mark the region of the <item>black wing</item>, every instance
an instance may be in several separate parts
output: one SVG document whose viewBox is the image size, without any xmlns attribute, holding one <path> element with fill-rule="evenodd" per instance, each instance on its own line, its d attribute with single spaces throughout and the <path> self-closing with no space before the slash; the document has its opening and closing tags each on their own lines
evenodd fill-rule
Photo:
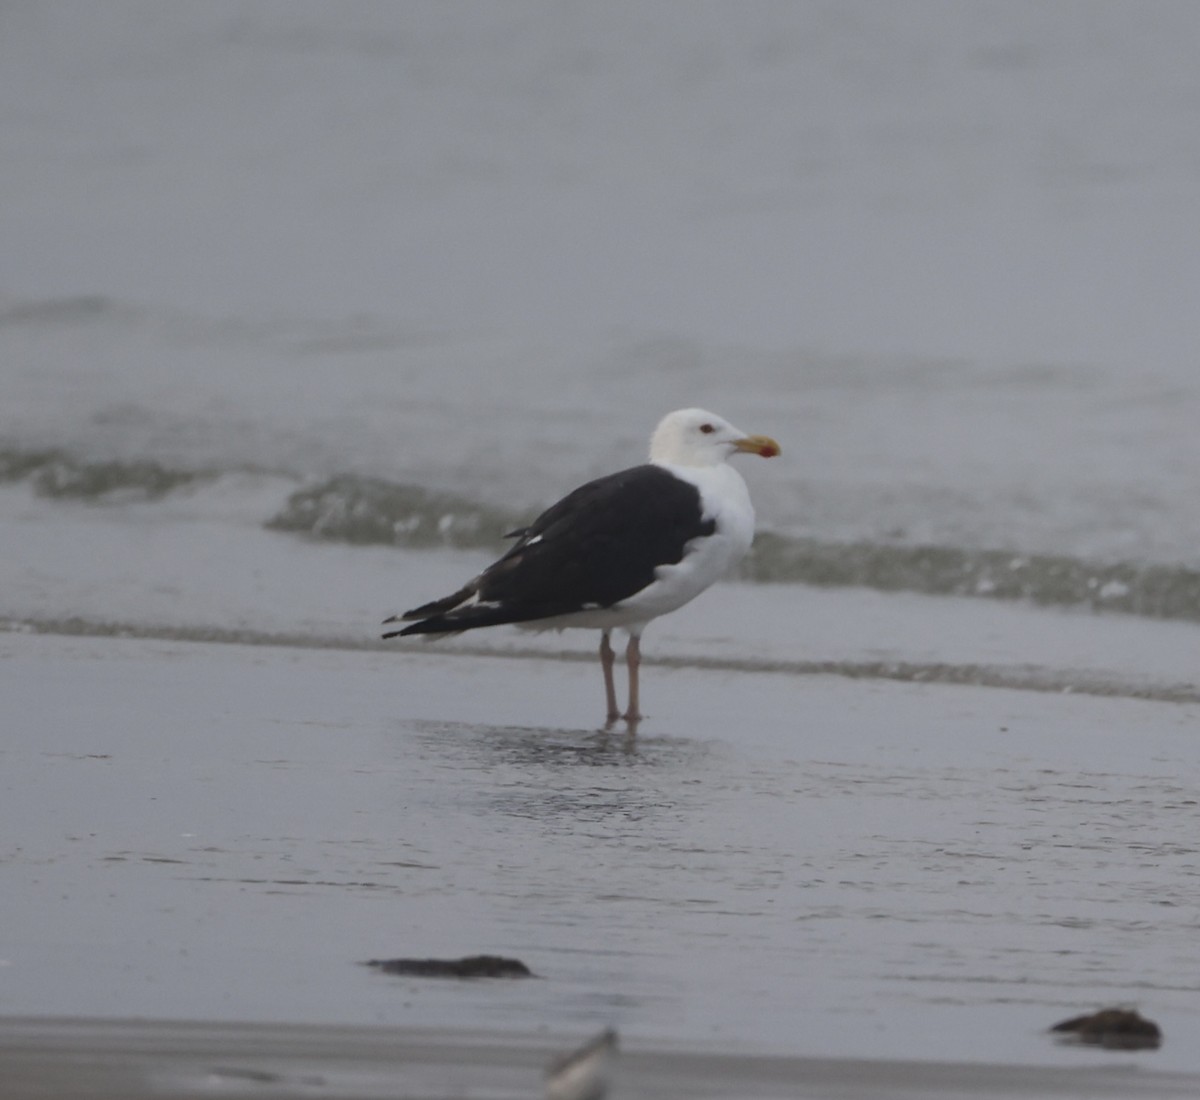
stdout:
<svg viewBox="0 0 1200 1100">
<path fill-rule="evenodd" d="M 455 603 L 477 594 L 477 601 L 456 611 L 447 607 L 452 597 L 425 606 L 406 616 L 431 615 L 400 633 L 436 633 L 511 622 L 526 622 L 595 607 L 611 607 L 653 583 L 656 567 L 679 562 L 690 539 L 713 534 L 715 521 L 704 518 L 698 488 L 654 465 L 642 465 L 589 482 L 572 492 L 519 532 L 519 542 L 458 594 Z"/>
</svg>

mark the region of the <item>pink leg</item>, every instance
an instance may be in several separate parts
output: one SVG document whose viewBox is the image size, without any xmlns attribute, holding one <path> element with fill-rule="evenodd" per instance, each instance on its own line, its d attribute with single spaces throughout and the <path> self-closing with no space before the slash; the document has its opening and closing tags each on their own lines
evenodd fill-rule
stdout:
<svg viewBox="0 0 1200 1100">
<path fill-rule="evenodd" d="M 616 721 L 620 716 L 617 703 L 613 671 L 615 659 L 615 654 L 610 642 L 610 631 L 602 631 L 599 651 L 604 677 L 607 711 L 606 721 L 610 724 Z"/>
<path fill-rule="evenodd" d="M 637 635 L 631 635 L 626 651 L 626 660 L 629 682 L 629 705 L 624 717 L 627 722 L 634 724 L 642 718 L 639 706 L 639 670 L 641 661 L 640 652 L 640 643 Z"/>
</svg>

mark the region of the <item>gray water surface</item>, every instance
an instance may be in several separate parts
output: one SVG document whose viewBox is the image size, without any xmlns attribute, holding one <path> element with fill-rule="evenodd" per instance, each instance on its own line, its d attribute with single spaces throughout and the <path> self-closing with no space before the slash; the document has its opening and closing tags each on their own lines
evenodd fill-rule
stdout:
<svg viewBox="0 0 1200 1100">
<path fill-rule="evenodd" d="M 1153 1064 L 1195 1070 L 1196 888 L 1194 714 L 1179 705 L 962 688 L 654 669 L 655 711 L 634 741 L 577 722 L 598 704 L 593 666 L 435 654 L 395 655 L 7 635 L 0 670 L 14 721 L 4 754 L 5 1006 L 11 1014 L 278 1020 L 585 1033 L 610 1024 L 644 1039 L 685 1039 L 777 1053 L 1033 1062 L 1082 1058 L 1052 1046 L 1042 1030 L 1068 1013 L 1111 1001 L 1138 1003 L 1164 1026 L 1169 1042 Z M 479 984 L 389 977 L 357 964 L 381 956 L 451 957 L 482 952 L 520 957 L 537 979 Z M 536 709 L 547 725 L 516 721 Z"/>
</svg>

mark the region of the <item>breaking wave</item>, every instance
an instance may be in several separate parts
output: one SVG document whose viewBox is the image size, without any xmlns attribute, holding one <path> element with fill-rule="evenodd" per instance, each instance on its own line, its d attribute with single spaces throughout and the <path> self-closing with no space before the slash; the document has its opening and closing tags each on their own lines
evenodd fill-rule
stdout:
<svg viewBox="0 0 1200 1100">
<path fill-rule="evenodd" d="M 1200 621 L 1200 570 L 1175 565 L 1095 562 L 1064 556 L 1019 553 L 1008 550 L 976 550 L 951 547 L 829 542 L 764 532 L 756 539 L 754 552 L 742 570 L 746 579 L 768 582 L 799 582 L 820 586 L 862 586 L 881 590 L 1030 601 L 1042 605 L 1077 606 L 1156 618 Z"/>
<path fill-rule="evenodd" d="M 184 486 L 211 479 L 217 475 L 211 472 L 172 470 L 153 460 L 84 461 L 57 449 L 41 450 L 0 449 L 0 482 L 28 480 L 35 493 L 41 497 L 102 501 L 106 499 L 156 499 Z"/>
<path fill-rule="evenodd" d="M 320 538 L 360 544 L 388 544 L 409 548 L 448 546 L 459 548 L 483 548 L 498 545 L 507 532 L 521 525 L 521 516 L 485 506 L 462 497 L 380 479 L 347 475 L 294 491 L 281 511 L 266 522 L 269 528 L 313 535 Z"/>
<path fill-rule="evenodd" d="M 882 590 L 1021 601 L 1165 619 L 1200 621 L 1200 569 L 1177 564 L 1091 561 L 1069 556 L 885 542 L 843 542 L 768 531 L 760 533 L 740 572 L 741 580 L 768 583 L 798 583 L 827 587 L 854 586 Z M 347 474 L 297 488 L 264 524 L 270 529 L 349 544 L 382 544 L 408 549 L 450 548 L 492 550 L 504 545 L 504 534 L 529 522 L 533 513 L 499 509 L 463 496 L 379 478 Z M 152 460 L 87 461 L 58 450 L 0 449 L 0 482 L 27 481 L 35 493 L 46 498 L 100 503 L 155 500 L 220 476 L 218 471 L 177 469 Z"/>
<path fill-rule="evenodd" d="M 1071 557 L 949 547 L 829 541 L 762 531 L 740 571 L 741 579 L 759 582 L 862 587 L 892 591 L 1030 601 L 1037 604 L 1084 607 L 1156 618 L 1200 621 L 1200 571 L 1173 565 L 1092 562 Z M 443 545 L 459 548 L 493 548 L 500 545 L 504 534 L 529 522 L 530 514 L 501 512 L 465 498 L 375 479 L 341 477 L 296 491 L 268 526 L 353 543 L 382 543 L 415 549 Z"/>
</svg>

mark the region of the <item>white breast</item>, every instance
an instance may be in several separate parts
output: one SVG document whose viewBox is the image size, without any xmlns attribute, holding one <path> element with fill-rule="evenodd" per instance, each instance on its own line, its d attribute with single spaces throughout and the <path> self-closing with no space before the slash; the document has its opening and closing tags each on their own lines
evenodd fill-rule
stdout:
<svg viewBox="0 0 1200 1100">
<path fill-rule="evenodd" d="M 700 492 L 704 518 L 715 521 L 716 531 L 710 536 L 703 536 L 689 542 L 680 563 L 658 567 L 655 582 L 620 605 L 628 617 L 645 621 L 681 607 L 729 572 L 744 556 L 751 546 L 754 530 L 754 512 L 746 485 L 740 474 L 732 466 L 692 467 L 663 465 L 669 472 L 695 485 Z"/>
</svg>

